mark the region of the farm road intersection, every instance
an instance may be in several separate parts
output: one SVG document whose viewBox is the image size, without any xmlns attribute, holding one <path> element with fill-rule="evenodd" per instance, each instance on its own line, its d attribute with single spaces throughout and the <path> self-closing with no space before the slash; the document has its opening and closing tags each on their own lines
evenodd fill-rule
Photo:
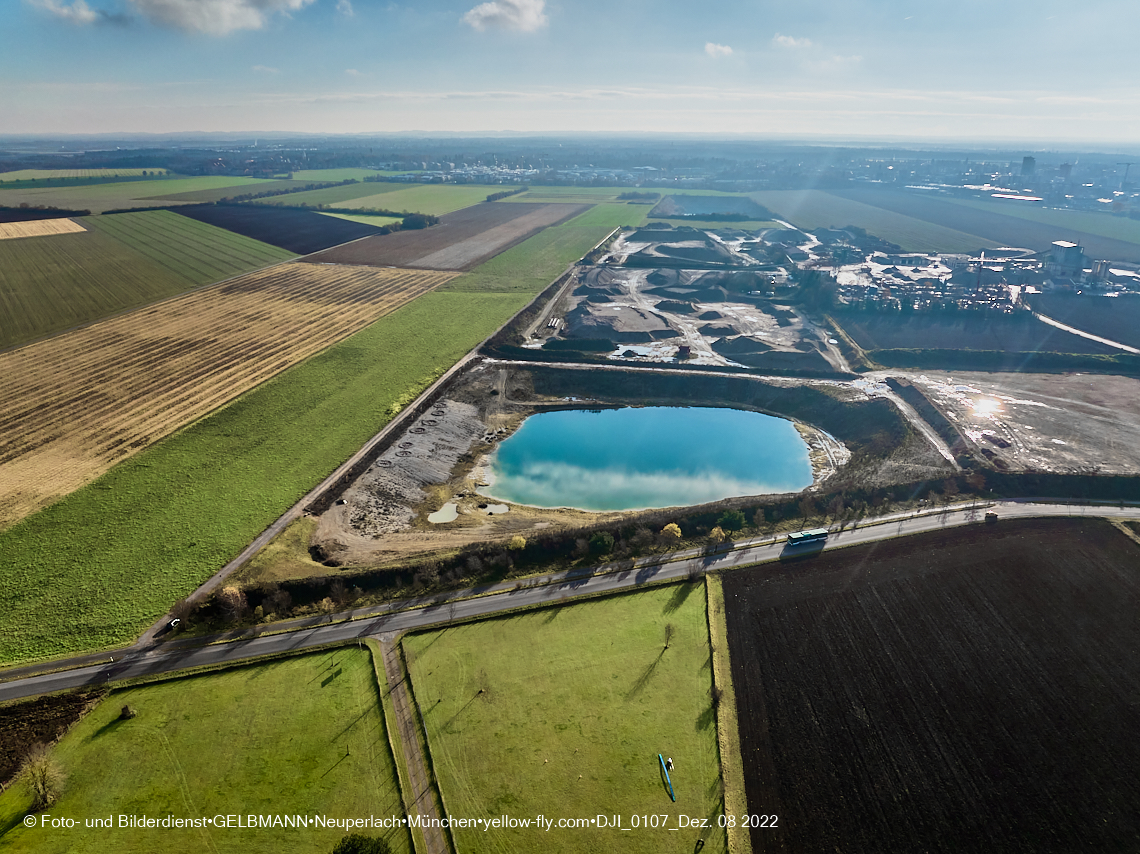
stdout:
<svg viewBox="0 0 1140 854">
<path fill-rule="evenodd" d="M 734 569 L 796 556 L 802 552 L 789 552 L 781 538 L 741 541 L 711 552 L 694 549 L 677 553 L 662 564 L 657 557 L 635 561 L 632 566 L 602 566 L 590 571 L 566 571 L 542 577 L 459 591 L 450 596 L 396 602 L 340 614 L 341 622 L 330 623 L 331 616 L 284 622 L 266 627 L 277 634 L 257 636 L 234 635 L 179 641 L 144 649 L 132 648 L 122 660 L 20 678 L 16 674 L 34 671 L 34 667 L 11 669 L 0 687 L 0 701 L 113 681 L 233 662 L 373 636 L 486 617 L 517 609 L 550 606 L 582 597 L 632 590 L 647 584 L 674 581 L 716 570 Z M 980 523 L 985 510 L 996 510 L 1002 521 L 1021 518 L 1086 516 L 1110 519 L 1140 519 L 1140 508 L 1009 501 L 913 514 L 905 513 L 876 519 L 861 527 L 833 532 L 827 547 L 855 545 L 957 526 Z M 70 662 L 57 660 L 38 669 L 67 667 Z M 71 661 L 81 664 L 91 660 L 89 656 Z M 805 557 L 814 550 L 802 550 Z"/>
</svg>

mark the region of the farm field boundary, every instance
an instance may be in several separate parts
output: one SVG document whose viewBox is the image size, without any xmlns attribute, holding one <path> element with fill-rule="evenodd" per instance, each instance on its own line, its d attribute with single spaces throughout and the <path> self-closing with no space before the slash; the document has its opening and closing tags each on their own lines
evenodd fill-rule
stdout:
<svg viewBox="0 0 1140 854">
<path fill-rule="evenodd" d="M 299 255 L 306 255 L 364 237 L 381 234 L 379 226 L 325 216 L 315 211 L 295 210 L 262 205 L 236 205 L 202 205 L 184 206 L 174 209 L 177 214 L 245 236 L 289 251 Z"/>
<path fill-rule="evenodd" d="M 87 209 L 96 214 L 115 209 L 143 207 L 152 207 L 155 203 L 151 199 L 158 194 L 167 194 L 235 187 L 248 187 L 251 192 L 255 185 L 269 183 L 264 179 L 224 176 L 201 176 L 104 183 L 92 185 L 13 189 L 0 185 L 0 206 L 16 206 L 23 203 L 73 209 Z"/>
<path fill-rule="evenodd" d="M 1140 349 L 1140 295 L 1122 295 L 1115 297 L 1055 294 L 1032 294 L 1024 298 L 1033 309 L 1063 324 Z"/>
<path fill-rule="evenodd" d="M 1087 254 L 1095 258 L 1108 258 L 1116 260 L 1140 261 L 1140 242 L 1115 239 L 1059 224 L 1065 218 L 1056 218 L 1054 223 L 1011 214 L 997 209 L 993 204 L 961 204 L 970 200 L 957 200 L 905 191 L 860 189 L 833 191 L 828 195 L 855 203 L 871 205 L 896 214 L 909 217 L 943 227 L 976 235 L 981 239 L 995 240 L 1004 246 L 1027 247 L 1036 251 L 1048 250 L 1053 240 L 1066 239 L 1082 243 Z M 1133 223 L 1132 233 L 1140 232 L 1140 224 Z M 1024 213 L 1029 214 L 1033 209 L 1027 208 Z"/>
<path fill-rule="evenodd" d="M 182 596 L 188 595 L 348 457 L 435 379 L 518 310 L 528 299 L 518 293 L 482 294 L 432 292 L 412 302 L 108 471 L 102 477 L 0 533 L 0 549 L 17 569 L 0 581 L 0 659 L 5 663 L 27 662 L 127 644 Z"/>
<path fill-rule="evenodd" d="M 468 270 L 544 229 L 582 213 L 585 207 L 579 205 L 550 204 L 529 206 L 482 203 L 443 216 L 438 225 L 424 229 L 400 231 L 387 235 L 379 235 L 309 256 L 306 260 L 315 263 L 343 263 L 445 270 Z"/>
<path fill-rule="evenodd" d="M 0 356 L 0 374 L 13 378 L 0 393 L 2 404 L 0 459 L 5 469 L 5 488 L 0 494 L 0 523 L 10 524 L 70 492 L 146 446 L 446 281 L 450 274 L 288 264 L 235 279 Z"/>
<path fill-rule="evenodd" d="M 601 802 L 628 827 L 631 814 L 651 812 L 669 816 L 668 827 L 677 827 L 678 814 L 710 819 L 711 828 L 641 829 L 627 836 L 617 829 L 508 829 L 496 831 L 498 846 L 514 851 L 591 851 L 619 847 L 624 851 L 692 851 L 703 836 L 705 853 L 726 850 L 725 834 L 716 821 L 723 808 L 708 664 L 709 640 L 701 583 L 683 583 L 406 636 L 403 645 L 441 788 L 450 812 L 458 815 L 551 814 L 556 803 L 564 816 L 593 816 Z M 676 803 L 671 802 L 658 765 L 657 753 L 674 758 Z M 471 829 L 453 829 L 459 851 L 477 847 Z M 533 651 L 529 656 L 517 655 L 522 645 Z"/>
<path fill-rule="evenodd" d="M 750 197 L 800 228 L 809 230 L 824 227 L 858 226 L 883 239 L 900 245 L 904 251 L 975 253 L 981 248 L 990 248 L 1002 245 L 993 238 L 950 228 L 861 201 L 818 190 L 776 190 L 749 193 Z"/>
<path fill-rule="evenodd" d="M 124 813 L 195 816 L 295 813 L 350 817 L 402 815 L 402 800 L 393 759 L 385 735 L 385 722 L 370 654 L 353 646 L 133 687 L 117 688 L 51 750 L 69 778 L 54 813 L 78 817 Z M 218 829 L 208 827 L 183 831 L 203 849 L 325 854 L 345 832 L 334 827 Z M 21 826 L 28 800 L 21 786 L 0 793 L 0 838 L 5 851 L 66 852 L 76 849 L 70 834 Z M 82 847 L 91 853 L 166 849 L 172 830 L 112 827 L 89 836 Z M 406 827 L 380 831 L 395 854 L 412 854 Z M 135 718 L 118 719 L 123 705 L 133 708 Z"/>
<path fill-rule="evenodd" d="M 779 828 L 753 831 L 753 845 L 769 850 L 827 850 L 833 848 L 952 851 L 971 847 L 983 833 L 990 851 L 1117 848 L 1138 833 L 1133 784 L 1140 748 L 1116 734 L 1138 716 L 1130 701 L 1139 678 L 1135 657 L 1127 653 L 1140 639 L 1133 612 L 1140 600 L 1136 545 L 1102 520 L 1050 519 L 1015 522 L 1003 519 L 997 527 L 980 525 L 851 548 L 798 561 L 795 571 L 773 565 L 726 574 L 724 581 L 734 683 L 737 687 L 750 812 L 777 812 Z M 1001 773 L 994 773 L 993 757 L 1001 757 Z"/>
</svg>

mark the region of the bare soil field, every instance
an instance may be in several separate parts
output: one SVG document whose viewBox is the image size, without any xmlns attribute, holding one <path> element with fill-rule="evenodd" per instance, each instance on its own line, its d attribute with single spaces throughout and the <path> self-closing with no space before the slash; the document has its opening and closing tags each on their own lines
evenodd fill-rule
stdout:
<svg viewBox="0 0 1140 854">
<path fill-rule="evenodd" d="M 105 689 L 97 689 L 42 696 L 0 707 L 0 791 L 12 783 L 29 748 L 38 743 L 52 744 L 103 697 Z"/>
<path fill-rule="evenodd" d="M 1140 835 L 1140 705 L 1140 620 L 1140 547 L 1105 521 L 1033 520 L 976 526 L 829 552 L 812 558 L 725 574 L 724 588 L 732 673 L 735 686 L 749 813 L 779 815 L 778 827 L 752 829 L 754 852 L 872 851 L 879 852 L 1052 852 L 1133 850 Z"/>
<path fill-rule="evenodd" d="M 569 219 L 586 210 L 588 206 L 573 204 L 546 204 L 540 205 L 483 203 L 443 215 L 439 224 L 426 229 L 402 231 L 386 235 L 379 235 L 312 256 L 307 260 L 318 263 L 335 263 L 466 271 L 546 228 Z"/>
<path fill-rule="evenodd" d="M 999 316 L 989 312 L 923 313 L 900 314 L 894 313 L 848 312 L 834 315 L 846 332 L 865 350 L 888 349 L 952 349 L 1013 352 L 1049 352 L 1110 355 L 1120 353 L 1118 349 L 1064 331 L 1038 320 L 1026 311 L 1014 316 Z"/>
<path fill-rule="evenodd" d="M 0 527 L 5 527 L 86 483 L 121 460 L 451 278 L 452 274 L 291 263 L 256 272 L 0 355 L 0 374 L 6 378 L 0 397 Z"/>
<path fill-rule="evenodd" d="M 282 209 L 264 206 L 214 205 L 185 205 L 175 209 L 177 213 L 302 255 L 306 255 L 364 237 L 381 234 L 380 227 L 325 216 L 313 211 Z"/>
<path fill-rule="evenodd" d="M 932 373 L 907 376 L 973 445 L 974 451 L 1002 471 L 1044 471 L 1062 473 L 1134 474 L 1140 472 L 1140 379 L 1094 374 L 1033 374 L 968 372 Z"/>
<path fill-rule="evenodd" d="M 1026 299 L 1034 310 L 1068 326 L 1133 347 L 1140 348 L 1140 295 L 1125 294 L 1115 297 L 1051 293 L 1030 295 Z"/>
<path fill-rule="evenodd" d="M 0 223 L 0 240 L 47 236 L 70 233 L 78 233 L 86 230 L 83 226 L 71 219 L 65 218 L 44 219 L 20 222 Z"/>
</svg>

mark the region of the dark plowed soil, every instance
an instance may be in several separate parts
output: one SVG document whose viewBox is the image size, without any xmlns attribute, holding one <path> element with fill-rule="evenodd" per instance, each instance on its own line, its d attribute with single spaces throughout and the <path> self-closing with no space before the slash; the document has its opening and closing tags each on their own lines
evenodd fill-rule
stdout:
<svg viewBox="0 0 1140 854">
<path fill-rule="evenodd" d="M 727 618 L 750 813 L 779 815 L 778 828 L 751 831 L 756 852 L 1015 852 L 1136 851 L 1140 833 L 1140 547 L 1103 521 L 1073 520 L 1006 521 L 829 552 L 812 558 L 725 575 Z"/>
<path fill-rule="evenodd" d="M 438 225 L 423 230 L 408 230 L 374 237 L 305 259 L 313 262 L 376 266 L 390 266 L 445 270 L 467 270 L 500 253 L 545 228 L 575 216 L 590 207 L 584 205 L 509 203 L 482 203 L 442 216 Z"/>
<path fill-rule="evenodd" d="M 176 213 L 303 255 L 316 252 L 351 241 L 381 233 L 381 228 L 308 211 L 263 207 L 228 205 L 189 205 L 172 208 Z"/>
<path fill-rule="evenodd" d="M 0 707 L 0 785 L 7 786 L 15 776 L 29 748 L 37 743 L 50 744 L 57 739 L 107 692 L 97 689 L 43 697 Z"/>
</svg>

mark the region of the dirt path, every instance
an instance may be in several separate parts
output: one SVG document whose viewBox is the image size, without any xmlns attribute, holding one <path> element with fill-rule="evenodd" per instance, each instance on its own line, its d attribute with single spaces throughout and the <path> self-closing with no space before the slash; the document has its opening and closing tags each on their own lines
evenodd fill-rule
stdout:
<svg viewBox="0 0 1140 854">
<path fill-rule="evenodd" d="M 385 673 L 396 716 L 396 721 L 409 774 L 412 801 L 409 807 L 429 824 L 443 816 L 442 805 L 439 800 L 437 791 L 431 780 L 417 735 L 416 711 L 408 689 L 407 674 L 398 649 L 398 633 L 385 633 L 377 636 L 382 652 Z M 426 848 L 425 854 L 451 854 L 451 848 L 446 836 L 438 826 L 424 826 L 422 830 Z"/>
</svg>

